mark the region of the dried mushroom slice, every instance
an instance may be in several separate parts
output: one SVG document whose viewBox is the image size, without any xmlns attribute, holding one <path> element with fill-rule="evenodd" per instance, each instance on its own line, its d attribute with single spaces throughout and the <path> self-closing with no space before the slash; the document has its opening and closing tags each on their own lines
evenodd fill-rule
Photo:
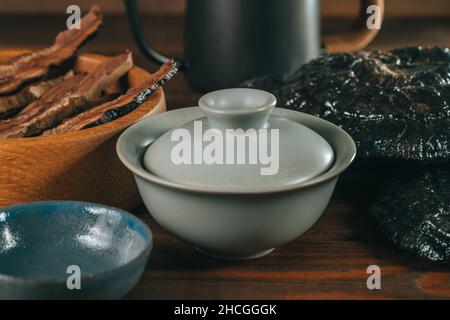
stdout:
<svg viewBox="0 0 450 320">
<path fill-rule="evenodd" d="M 0 95 L 5 95 L 10 94 L 20 88 L 25 84 L 42 78 L 50 72 L 51 68 L 60 66 L 65 62 L 73 58 L 77 50 L 96 33 L 102 24 L 102 13 L 99 5 L 94 5 L 86 15 L 80 21 L 81 29 L 71 29 L 60 32 L 57 36 L 53 45 L 47 48 L 17 57 L 12 58 L 8 63 L 0 65 Z"/>
<path fill-rule="evenodd" d="M 42 135 L 58 134 L 80 130 L 110 122 L 130 112 L 147 100 L 149 96 L 173 77 L 176 73 L 178 69 L 177 64 L 172 60 L 166 63 L 155 73 L 149 76 L 148 79 L 137 85 L 130 87 L 127 92 L 115 99 L 94 107 L 86 111 L 65 120 L 56 127 L 45 131 Z"/>
<path fill-rule="evenodd" d="M 450 266 L 450 171 L 446 169 L 431 169 L 402 174 L 377 200 L 371 208 L 371 213 L 378 222 L 378 226 L 384 235 L 401 248 L 414 253 L 421 257 Z"/>
<path fill-rule="evenodd" d="M 12 138 L 33 136 L 41 134 L 44 131 L 55 126 L 67 118 L 86 110 L 94 104 L 98 103 L 102 99 L 102 95 L 106 89 L 116 82 L 132 68 L 133 64 L 131 52 L 125 52 L 109 59 L 98 66 L 93 72 L 83 75 L 76 75 L 66 80 L 54 87 L 22 110 L 21 112 L 11 119 L 0 121 L 0 138 Z"/>
</svg>

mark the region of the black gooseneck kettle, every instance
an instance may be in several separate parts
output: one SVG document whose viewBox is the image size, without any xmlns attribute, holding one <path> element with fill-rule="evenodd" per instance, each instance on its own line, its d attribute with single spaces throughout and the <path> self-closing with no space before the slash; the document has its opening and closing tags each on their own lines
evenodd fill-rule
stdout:
<svg viewBox="0 0 450 320">
<path fill-rule="evenodd" d="M 189 83 L 196 90 L 203 92 L 235 86 L 244 80 L 257 76 L 272 74 L 281 77 L 294 71 L 302 64 L 318 56 L 322 48 L 324 52 L 354 51 L 365 47 L 377 34 L 378 30 L 367 28 L 366 21 L 370 15 L 368 8 L 374 5 L 378 6 L 380 20 L 384 12 L 384 0 L 361 0 L 361 8 L 359 18 L 352 29 L 347 32 L 321 38 L 320 31 L 320 0 L 187 0 L 185 27 L 185 57 L 179 61 L 182 70 L 186 72 Z M 168 58 L 153 49 L 146 38 L 140 18 L 136 0 L 124 0 L 133 35 L 142 52 L 149 58 L 158 63 L 164 63 Z"/>
</svg>

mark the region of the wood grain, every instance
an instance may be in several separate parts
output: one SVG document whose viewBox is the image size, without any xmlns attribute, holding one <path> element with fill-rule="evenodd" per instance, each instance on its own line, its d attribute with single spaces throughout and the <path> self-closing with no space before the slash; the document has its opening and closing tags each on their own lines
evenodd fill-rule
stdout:
<svg viewBox="0 0 450 320">
<path fill-rule="evenodd" d="M 376 195 L 382 188 L 384 181 L 396 170 L 387 168 L 370 169 L 373 173 L 367 173 L 368 169 L 365 164 L 359 164 L 344 174 L 338 183 L 336 191 L 330 204 L 324 214 L 314 226 L 304 235 L 290 243 L 279 248 L 268 256 L 257 260 L 239 262 L 214 260 L 198 253 L 191 247 L 171 236 L 155 223 L 142 206 L 135 211 L 151 228 L 154 234 L 155 246 L 141 281 L 127 297 L 129 299 L 391 299 L 450 299 L 450 273 L 448 267 L 438 265 L 418 258 L 411 254 L 397 249 L 380 235 L 376 227 L 376 222 L 367 214 L 368 208 Z M 371 265 L 378 265 L 381 270 L 381 290 L 369 290 L 365 284 L 368 277 L 367 267 Z"/>
<path fill-rule="evenodd" d="M 368 211 L 369 206 L 395 168 L 388 171 L 378 165 L 356 164 L 340 178 L 332 200 L 324 214 L 313 228 L 300 238 L 278 249 L 272 254 L 262 259 L 244 262 L 228 262 L 213 260 L 198 254 L 188 245 L 174 238 L 156 224 L 143 206 L 133 210 L 152 228 L 155 246 L 143 276 L 136 287 L 126 298 L 133 299 L 285 299 L 450 299 L 450 268 L 422 260 L 409 253 L 399 250 L 382 237 Z M 381 31 L 370 45 L 369 49 L 388 49 L 409 45 L 431 45 L 450 46 L 450 19 L 386 19 Z M 48 45 L 49 36 L 57 33 L 62 23 L 59 16 L 35 16 L 31 17 L 15 16 L 4 16 L 0 21 L 0 47 L 23 47 L 25 43 L 35 49 Z M 128 47 L 135 52 L 135 62 L 148 70 L 156 70 L 157 66 L 144 58 L 133 43 L 126 19 L 120 15 L 111 19 L 106 18 L 104 26 L 96 39 L 88 44 L 86 50 L 107 54 L 119 53 Z M 183 20 L 177 17 L 157 16 L 144 19 L 144 24 L 154 46 L 170 56 L 180 57 L 183 53 Z M 189 88 L 185 76 L 181 73 L 168 83 L 165 89 L 169 110 L 196 104 L 199 94 Z M 379 264 L 382 274 L 382 290 L 368 290 L 366 286 L 366 267 L 372 264 Z M 347 29 L 353 21 L 344 19 L 325 19 L 323 26 L 325 34 Z M 429 2 L 408 1 L 408 7 L 421 2 L 422 10 L 426 12 Z M 393 1 L 387 0 L 387 15 Z M 449 4 L 449 0 L 443 0 L 442 4 Z"/>
<path fill-rule="evenodd" d="M 148 114 L 156 114 L 165 110 L 166 105 L 163 90 L 159 89 L 141 106 L 127 115 L 104 125 L 71 133 L 41 137 L 6 139 L 0 139 L 0 206 L 4 206 L 17 203 L 44 200 L 76 200 L 103 203 L 126 209 L 134 208 L 140 201 L 132 175 L 124 168 L 116 156 L 115 143 L 120 132 L 128 126 Z M 84 54 L 79 56 L 76 64 L 77 70 L 88 71 L 95 65 L 101 63 L 107 57 L 93 54 Z M 149 77 L 149 73 L 135 66 L 127 75 L 127 80 L 129 85 L 137 84 Z M 17 54 L 21 51 L 2 51 L 0 55 L 0 60 Z"/>
</svg>

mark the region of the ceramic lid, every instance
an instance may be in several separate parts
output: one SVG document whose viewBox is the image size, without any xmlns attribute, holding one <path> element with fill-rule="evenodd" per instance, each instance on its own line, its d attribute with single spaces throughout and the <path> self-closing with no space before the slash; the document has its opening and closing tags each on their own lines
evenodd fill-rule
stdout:
<svg viewBox="0 0 450 320">
<path fill-rule="evenodd" d="M 334 152 L 330 145 L 322 136 L 305 126 L 290 120 L 269 115 L 276 104 L 276 98 L 270 93 L 254 89 L 226 89 L 209 93 L 200 98 L 199 105 L 205 116 L 166 132 L 150 145 L 144 156 L 143 162 L 145 169 L 158 176 L 169 181 L 202 187 L 239 190 L 258 188 L 270 188 L 295 184 L 308 180 L 325 172 L 331 167 L 334 159 Z"/>
</svg>

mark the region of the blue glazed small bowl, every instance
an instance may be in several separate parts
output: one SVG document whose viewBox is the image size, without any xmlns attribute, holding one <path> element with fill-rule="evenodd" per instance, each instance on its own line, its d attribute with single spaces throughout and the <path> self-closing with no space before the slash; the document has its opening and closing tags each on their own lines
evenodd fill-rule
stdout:
<svg viewBox="0 0 450 320">
<path fill-rule="evenodd" d="M 52 201 L 50 202 L 36 202 L 0 208 L 0 299 L 117 299 L 124 296 L 137 282 L 142 274 L 153 244 L 151 231 L 141 220 L 126 212 L 115 208 L 91 203 L 64 201 Z"/>
</svg>

